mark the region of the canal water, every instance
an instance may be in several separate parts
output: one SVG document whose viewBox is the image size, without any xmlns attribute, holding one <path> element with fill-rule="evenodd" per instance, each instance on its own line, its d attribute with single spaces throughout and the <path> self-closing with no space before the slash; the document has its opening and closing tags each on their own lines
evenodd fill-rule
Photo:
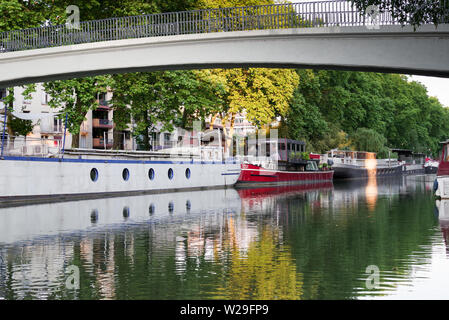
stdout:
<svg viewBox="0 0 449 320">
<path fill-rule="evenodd" d="M 302 186 L 237 190 L 231 189 L 151 195 L 0 208 L 0 299 L 410 299 L 449 298 L 449 250 L 446 242 L 449 229 L 449 221 L 440 218 L 432 193 L 433 176 L 409 176 L 390 180 L 359 180 Z"/>
</svg>

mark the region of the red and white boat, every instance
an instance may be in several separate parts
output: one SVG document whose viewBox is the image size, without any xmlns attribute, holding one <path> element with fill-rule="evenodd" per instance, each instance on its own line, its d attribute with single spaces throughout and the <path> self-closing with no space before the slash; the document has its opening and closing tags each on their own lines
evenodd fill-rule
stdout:
<svg viewBox="0 0 449 320">
<path fill-rule="evenodd" d="M 334 172 L 327 168 L 327 163 L 319 169 L 320 155 L 311 154 L 305 152 L 305 143 L 301 141 L 285 139 L 271 139 L 262 146 L 256 142 L 253 146 L 256 150 L 254 157 L 246 157 L 242 165 L 242 169 L 237 184 L 239 186 L 247 186 L 264 184 L 275 185 L 281 185 L 332 181 Z M 251 155 L 251 143 L 245 150 Z M 263 153 L 264 157 L 258 155 Z"/>
<path fill-rule="evenodd" d="M 445 199 L 449 199 L 449 139 L 440 143 L 443 145 L 441 155 L 436 178 L 434 184 L 434 188 L 435 194 L 438 198 Z"/>
</svg>

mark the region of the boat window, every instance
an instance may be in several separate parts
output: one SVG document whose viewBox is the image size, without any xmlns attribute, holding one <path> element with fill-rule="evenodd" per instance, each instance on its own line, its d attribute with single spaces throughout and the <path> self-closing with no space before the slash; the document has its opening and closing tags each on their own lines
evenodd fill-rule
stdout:
<svg viewBox="0 0 449 320">
<path fill-rule="evenodd" d="M 95 224 L 98 220 L 98 211 L 99 210 L 95 209 L 91 211 L 91 217 L 90 215 L 91 221 L 91 223 Z"/>
<path fill-rule="evenodd" d="M 155 206 L 154 204 L 150 204 L 149 209 L 149 214 L 152 215 L 155 213 Z"/>
<path fill-rule="evenodd" d="M 130 214 L 130 210 L 129 207 L 125 206 L 123 209 L 123 216 L 125 219 L 129 218 Z"/>
<path fill-rule="evenodd" d="M 168 171 L 168 177 L 170 180 L 173 179 L 174 173 L 173 174 L 173 170 L 171 167 Z"/>
<path fill-rule="evenodd" d="M 306 170 L 309 171 L 317 171 L 318 169 L 317 165 L 315 161 L 308 161 L 307 163 Z"/>
<path fill-rule="evenodd" d="M 93 182 L 96 182 L 98 179 L 98 170 L 96 168 L 92 168 L 90 172 L 90 177 Z"/>
<path fill-rule="evenodd" d="M 128 181 L 129 179 L 129 171 L 126 167 L 124 170 L 123 168 L 122 174 L 123 180 Z"/>
<path fill-rule="evenodd" d="M 279 149 L 281 150 L 285 150 L 285 145 L 286 144 L 282 143 L 280 144 L 279 145 Z"/>
<path fill-rule="evenodd" d="M 148 176 L 150 180 L 153 180 L 155 176 L 154 169 L 152 168 L 150 168 L 148 172 Z"/>
<path fill-rule="evenodd" d="M 185 172 L 185 175 L 187 179 L 190 179 L 191 175 L 191 172 L 189 168 L 187 168 Z"/>
</svg>

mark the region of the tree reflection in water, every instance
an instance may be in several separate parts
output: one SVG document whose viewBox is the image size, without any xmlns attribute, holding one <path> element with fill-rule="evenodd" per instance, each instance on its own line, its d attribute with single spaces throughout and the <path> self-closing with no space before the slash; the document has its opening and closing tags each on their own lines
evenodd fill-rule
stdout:
<svg viewBox="0 0 449 320">
<path fill-rule="evenodd" d="M 245 190 L 241 191 L 226 190 L 199 192 L 197 198 L 191 193 L 177 196 L 174 213 L 160 212 L 156 208 L 167 208 L 168 195 L 97 200 L 98 218 L 95 223 L 91 222 L 92 203 L 82 201 L 76 204 L 64 203 L 44 207 L 32 206 L 20 221 L 23 226 L 45 228 L 52 216 L 59 223 L 62 213 L 67 218 L 85 217 L 87 227 L 66 232 L 55 229 L 52 235 L 27 236 L 24 231 L 19 237 L 14 233 L 6 234 L 8 227 L 0 237 L 0 253 L 4 262 L 0 267 L 0 298 L 13 299 L 346 299 L 389 294 L 401 283 L 410 283 L 414 278 L 413 267 L 427 268 L 433 246 L 444 242 L 434 214 L 435 204 L 427 184 L 406 178 L 392 181 L 355 181 L 332 185 L 316 185 L 311 189 L 304 186 Z M 64 270 L 70 265 L 79 266 L 81 278 L 80 290 L 76 292 L 67 290 L 64 285 L 65 275 Z M 381 287 L 371 292 L 365 288 L 366 267 L 370 265 L 377 265 L 381 272 Z M 5 223 L 18 218 L 24 209 L 0 210 Z M 123 209 L 127 205 L 131 213 L 129 219 L 123 220 Z M 118 221 L 113 224 L 102 224 L 108 218 Z M 187 200 L 192 201 L 188 214 L 185 205 Z M 203 203 L 209 198 L 211 205 L 205 209 Z M 45 222 L 39 227 L 35 221 Z M 81 212 L 72 211 L 79 208 L 84 208 Z"/>
</svg>

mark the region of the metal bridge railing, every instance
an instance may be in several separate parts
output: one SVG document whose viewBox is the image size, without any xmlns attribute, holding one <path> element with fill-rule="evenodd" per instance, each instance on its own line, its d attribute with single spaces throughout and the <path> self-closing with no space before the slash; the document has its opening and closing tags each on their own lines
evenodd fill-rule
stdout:
<svg viewBox="0 0 449 320">
<path fill-rule="evenodd" d="M 310 2 L 213 9 L 154 14 L 97 20 L 81 22 L 78 29 L 72 29 L 65 25 L 50 26 L 11 31 L 0 33 L 0 53 L 77 44 L 124 39 L 189 34 L 236 31 L 315 27 L 350 26 L 358 26 L 370 24 L 364 12 L 360 12 L 351 2 L 344 0 L 323 1 Z M 388 11 L 378 15 L 377 23 L 381 25 L 399 24 Z M 439 0 L 445 3 L 449 4 L 449 0 Z"/>
</svg>

